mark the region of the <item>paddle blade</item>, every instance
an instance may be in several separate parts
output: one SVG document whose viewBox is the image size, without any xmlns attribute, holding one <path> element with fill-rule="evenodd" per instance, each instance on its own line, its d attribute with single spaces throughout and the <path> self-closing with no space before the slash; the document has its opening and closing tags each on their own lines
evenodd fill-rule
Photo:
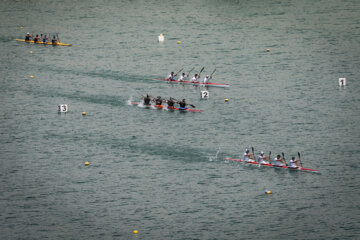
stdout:
<svg viewBox="0 0 360 240">
<path fill-rule="evenodd" d="M 179 70 L 175 75 L 175 76 L 183 70 L 183 68 Z"/>
<path fill-rule="evenodd" d="M 189 76 L 191 72 L 196 68 L 194 67 L 188 72 L 187 76 Z"/>
<path fill-rule="evenodd" d="M 190 104 L 189 104 L 191 107 L 196 108 L 194 105 Z"/>
<path fill-rule="evenodd" d="M 200 70 L 199 75 L 200 75 L 204 69 L 204 67 Z"/>
</svg>

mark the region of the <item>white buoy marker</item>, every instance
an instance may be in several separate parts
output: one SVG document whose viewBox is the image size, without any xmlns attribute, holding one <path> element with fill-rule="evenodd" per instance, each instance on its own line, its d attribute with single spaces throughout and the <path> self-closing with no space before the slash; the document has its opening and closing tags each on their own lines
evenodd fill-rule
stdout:
<svg viewBox="0 0 360 240">
<path fill-rule="evenodd" d="M 158 41 L 161 42 L 165 41 L 164 40 L 164 38 L 163 34 L 160 34 L 158 37 Z"/>
<path fill-rule="evenodd" d="M 68 111 L 68 107 L 67 104 L 60 104 L 62 105 L 58 105 L 58 112 L 61 113 L 66 113 Z"/>
<path fill-rule="evenodd" d="M 200 94 L 201 98 L 209 98 L 209 92 L 207 91 L 201 91 Z"/>
<path fill-rule="evenodd" d="M 346 78 L 339 78 L 339 86 L 345 86 L 346 84 Z"/>
</svg>

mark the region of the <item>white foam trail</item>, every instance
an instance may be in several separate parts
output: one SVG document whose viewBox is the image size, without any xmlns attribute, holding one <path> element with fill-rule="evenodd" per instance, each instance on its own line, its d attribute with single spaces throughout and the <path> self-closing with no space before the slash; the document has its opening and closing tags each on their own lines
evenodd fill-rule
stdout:
<svg viewBox="0 0 360 240">
<path fill-rule="evenodd" d="M 210 162 L 218 159 L 218 155 L 220 151 L 220 146 L 215 155 L 215 157 L 209 156 L 209 160 Z"/>
</svg>

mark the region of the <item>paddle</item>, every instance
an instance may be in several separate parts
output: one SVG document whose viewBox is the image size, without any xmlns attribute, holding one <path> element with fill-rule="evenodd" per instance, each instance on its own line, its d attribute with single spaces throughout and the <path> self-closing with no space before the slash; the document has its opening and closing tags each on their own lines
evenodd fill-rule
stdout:
<svg viewBox="0 0 360 240">
<path fill-rule="evenodd" d="M 286 164 L 285 157 L 284 158 L 284 153 L 282 152 L 283 159 L 286 165 L 287 167 L 289 165 L 287 164 Z"/>
<path fill-rule="evenodd" d="M 255 160 L 254 147 L 252 147 L 253 159 L 254 160 Z"/>
<path fill-rule="evenodd" d="M 298 152 L 298 155 L 301 167 L 303 166 L 302 163 L 301 159 L 300 152 Z"/>
<path fill-rule="evenodd" d="M 269 153 L 269 164 L 271 164 L 271 150 Z"/>
<path fill-rule="evenodd" d="M 213 72 L 211 74 L 209 78 L 211 79 L 213 74 L 215 73 L 216 69 L 216 67 Z"/>
<path fill-rule="evenodd" d="M 56 33 L 58 43 L 60 43 L 60 40 L 58 36 L 58 33 Z"/>
<path fill-rule="evenodd" d="M 187 77 L 189 77 L 190 73 L 196 68 L 194 67 L 188 72 Z"/>
<path fill-rule="evenodd" d="M 198 75 L 200 78 L 200 75 L 204 69 L 204 66 L 200 71 Z"/>
<path fill-rule="evenodd" d="M 175 75 L 174 73 L 174 76 L 178 76 L 176 75 L 181 72 L 183 69 L 184 68 L 180 69 Z"/>
</svg>

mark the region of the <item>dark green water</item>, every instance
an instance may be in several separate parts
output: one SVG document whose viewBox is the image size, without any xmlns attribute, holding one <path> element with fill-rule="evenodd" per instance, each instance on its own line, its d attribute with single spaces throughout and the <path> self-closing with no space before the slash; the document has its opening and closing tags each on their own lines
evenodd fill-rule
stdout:
<svg viewBox="0 0 360 240">
<path fill-rule="evenodd" d="M 5 1 L 0 2 L 0 68 L 1 76 L 0 101 L 0 231 L 1 239 L 360 239 L 359 178 L 358 160 L 360 137 L 360 82 L 360 1 L 260 1 L 152 1 L 43 1 Z M 238 157 L 250 146 L 257 152 L 285 153 L 287 158 L 301 151 L 304 167 L 319 169 L 320 174 L 256 167 L 234 162 L 225 162 L 222 157 Z M 193 67 L 198 71 L 205 66 L 204 74 L 209 74 L 216 68 L 213 81 L 230 84 L 230 89 L 209 88 L 210 99 L 200 100 L 201 87 L 182 86 L 153 81 L 183 68 L 187 71 Z M 185 98 L 204 113 L 185 113 L 146 109 L 127 104 L 128 100 L 138 101 L 144 93 Z M 23 38 L 26 33 L 59 33 L 61 42 L 72 43 L 73 47 L 55 47 L 15 42 L 14 38 Z M 69 113 L 57 114 L 58 104 L 68 104 Z M 339 88 L 337 80 L 342 77 L 347 78 L 347 86 Z M 157 35 L 164 33 L 165 42 L 157 43 Z M 263 194 L 266 189 L 273 191 L 271 195 Z M 131 232 L 136 229 L 140 232 L 136 236 Z"/>
</svg>

